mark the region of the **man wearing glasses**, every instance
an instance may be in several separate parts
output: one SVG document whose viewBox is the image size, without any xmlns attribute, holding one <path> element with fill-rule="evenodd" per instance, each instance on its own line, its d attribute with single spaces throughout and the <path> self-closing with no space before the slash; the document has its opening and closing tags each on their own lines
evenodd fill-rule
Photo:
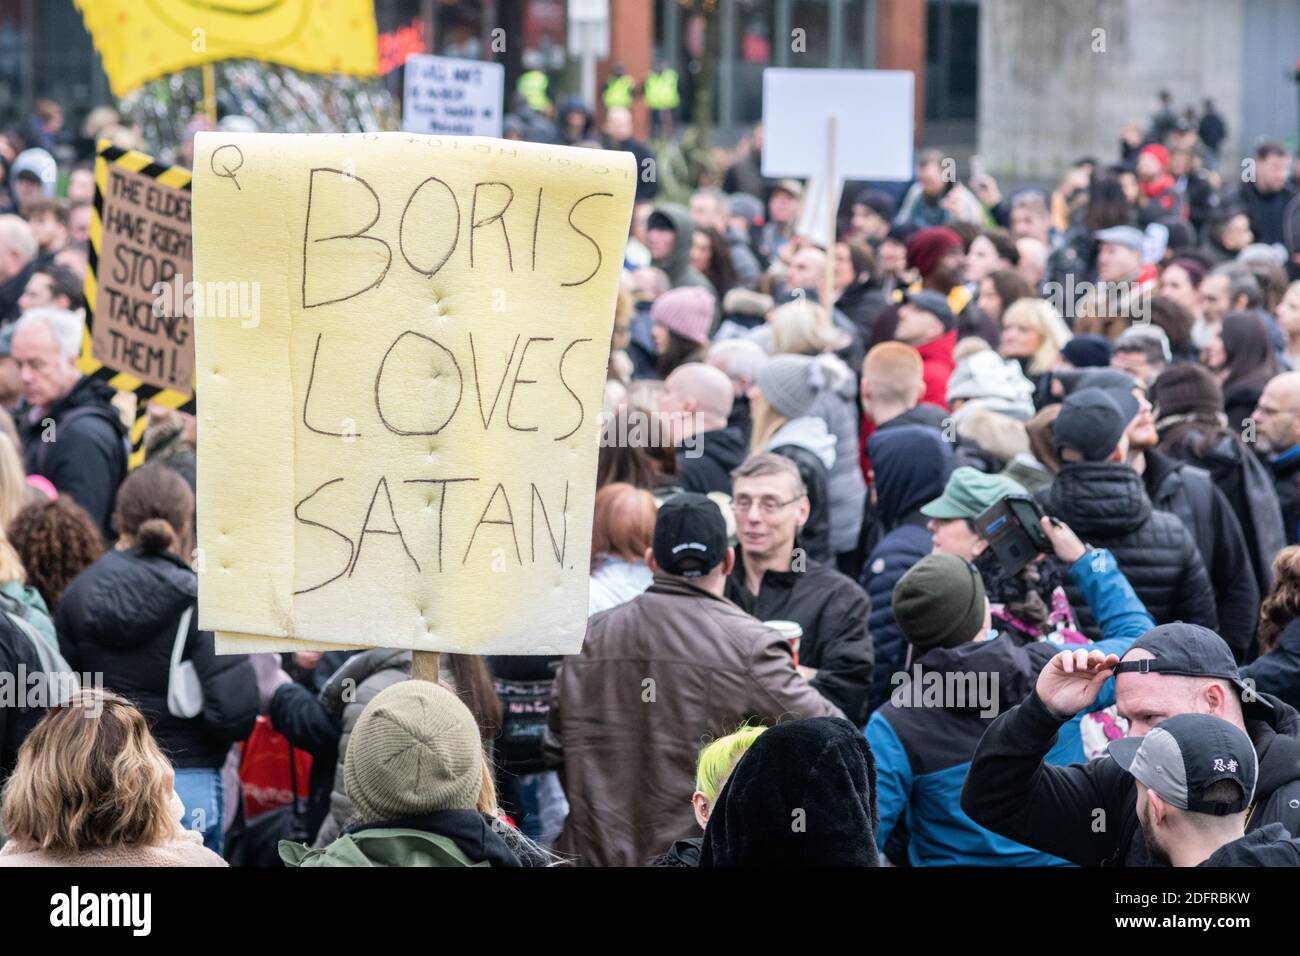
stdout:
<svg viewBox="0 0 1300 956">
<path fill-rule="evenodd" d="M 847 714 L 859 715 L 870 687 L 874 656 L 867 624 L 871 604 L 862 589 L 832 567 L 813 561 L 794 545 L 797 531 L 808 518 L 810 504 L 796 464 L 777 454 L 757 454 L 732 472 L 734 509 L 739 546 L 734 567 L 727 580 L 726 597 L 761 621 L 793 621 L 802 629 L 797 651 L 799 670 L 810 681 L 812 687 Z"/>
<path fill-rule="evenodd" d="M 1255 438 L 1258 450 L 1262 453 L 1273 474 L 1288 545 L 1300 543 L 1300 372 L 1286 372 L 1272 378 L 1264 389 L 1252 416 L 1255 423 Z"/>
</svg>

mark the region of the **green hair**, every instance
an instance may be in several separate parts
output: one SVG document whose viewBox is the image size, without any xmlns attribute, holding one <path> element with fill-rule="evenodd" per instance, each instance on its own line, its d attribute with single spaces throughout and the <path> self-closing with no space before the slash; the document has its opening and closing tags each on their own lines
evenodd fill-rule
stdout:
<svg viewBox="0 0 1300 956">
<path fill-rule="evenodd" d="M 714 802 L 737 762 L 766 728 L 762 726 L 743 726 L 733 733 L 719 738 L 703 747 L 698 758 L 695 787 L 707 797 L 710 803 Z"/>
</svg>

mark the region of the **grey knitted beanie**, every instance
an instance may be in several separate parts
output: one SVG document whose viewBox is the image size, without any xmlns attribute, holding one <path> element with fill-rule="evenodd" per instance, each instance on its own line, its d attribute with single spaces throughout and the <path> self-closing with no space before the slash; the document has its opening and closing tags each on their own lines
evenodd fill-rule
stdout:
<svg viewBox="0 0 1300 956">
<path fill-rule="evenodd" d="M 773 357 L 758 374 L 756 381 L 768 403 L 779 413 L 789 419 L 795 419 L 809 415 L 819 394 L 826 385 L 825 372 L 816 358 L 801 355 L 783 354 Z"/>
</svg>

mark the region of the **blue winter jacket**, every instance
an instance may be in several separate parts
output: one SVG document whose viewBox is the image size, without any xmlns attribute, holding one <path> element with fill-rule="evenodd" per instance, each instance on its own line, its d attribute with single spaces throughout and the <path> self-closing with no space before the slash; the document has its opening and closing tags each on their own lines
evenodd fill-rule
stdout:
<svg viewBox="0 0 1300 956">
<path fill-rule="evenodd" d="M 1004 634 L 991 640 L 969 642 L 958 647 L 933 649 L 917 660 L 911 673 L 897 677 L 889 701 L 872 714 L 865 732 L 876 761 L 880 823 L 875 837 L 882 851 L 899 820 L 905 821 L 910 835 L 908 850 L 911 865 L 1061 866 L 1068 862 L 1006 839 L 974 823 L 961 809 L 961 791 L 979 739 L 993 719 L 1025 698 L 1035 685 L 1039 671 L 1058 651 L 1082 647 L 1046 641 L 1020 645 Z M 1096 548 L 1078 559 L 1069 572 L 1101 626 L 1103 638 L 1088 648 L 1121 655 L 1155 623 L 1108 551 Z M 1063 765 L 1085 761 L 1079 730 L 1082 713 L 1062 727 L 1057 744 L 1047 756 L 1048 763 Z M 1089 712 L 1115 703 L 1113 679 L 1107 681 Z"/>
</svg>

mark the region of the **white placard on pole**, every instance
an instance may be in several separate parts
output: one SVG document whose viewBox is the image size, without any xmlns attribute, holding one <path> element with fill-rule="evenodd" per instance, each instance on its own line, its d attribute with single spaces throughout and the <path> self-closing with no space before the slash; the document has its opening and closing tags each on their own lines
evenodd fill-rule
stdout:
<svg viewBox="0 0 1300 956">
<path fill-rule="evenodd" d="M 825 176 L 827 160 L 827 130 L 829 117 L 836 116 L 836 176 L 841 179 L 910 181 L 913 173 L 915 75 L 907 71 L 796 69 L 771 68 L 763 72 L 763 136 L 762 174 L 769 178 Z"/>
<path fill-rule="evenodd" d="M 417 133 L 498 137 L 502 135 L 503 113 L 504 67 L 498 63 L 425 55 L 412 55 L 406 59 L 402 120 L 402 130 Z"/>
</svg>

